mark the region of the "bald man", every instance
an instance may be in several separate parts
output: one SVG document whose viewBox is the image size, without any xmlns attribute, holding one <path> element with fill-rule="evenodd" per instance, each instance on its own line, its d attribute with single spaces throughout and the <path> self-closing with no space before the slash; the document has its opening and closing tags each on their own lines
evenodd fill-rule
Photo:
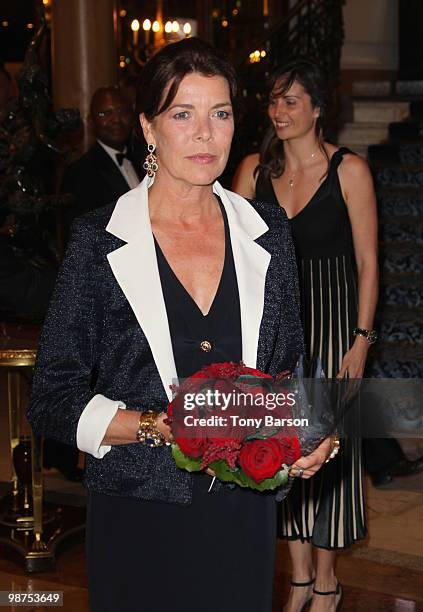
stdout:
<svg viewBox="0 0 423 612">
<path fill-rule="evenodd" d="M 114 87 L 103 87 L 95 92 L 91 101 L 89 122 L 96 136 L 96 143 L 78 160 L 67 168 L 63 179 L 62 192 L 74 194 L 74 205 L 65 212 L 65 233 L 67 234 L 70 224 L 75 217 L 112 202 L 131 189 L 137 186 L 144 173 L 141 168 L 141 163 L 135 164 L 126 156 L 128 143 L 135 120 L 135 116 L 130 104 L 119 89 Z"/>
</svg>

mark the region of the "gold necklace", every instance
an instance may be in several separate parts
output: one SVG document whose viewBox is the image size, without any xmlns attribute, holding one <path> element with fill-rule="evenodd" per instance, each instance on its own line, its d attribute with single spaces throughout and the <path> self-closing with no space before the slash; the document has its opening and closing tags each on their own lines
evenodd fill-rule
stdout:
<svg viewBox="0 0 423 612">
<path fill-rule="evenodd" d="M 301 168 L 299 168 L 293 173 L 288 181 L 288 183 L 291 190 L 293 188 L 295 183 L 294 179 L 299 170 L 303 169 Z M 317 153 L 317 151 L 316 151 L 312 153 L 312 154 L 304 163 L 303 167 L 315 157 Z"/>
</svg>

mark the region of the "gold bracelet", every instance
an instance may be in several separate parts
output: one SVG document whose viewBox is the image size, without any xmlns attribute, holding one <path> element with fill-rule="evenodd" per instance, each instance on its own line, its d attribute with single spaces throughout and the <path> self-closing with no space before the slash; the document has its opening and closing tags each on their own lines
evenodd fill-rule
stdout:
<svg viewBox="0 0 423 612">
<path fill-rule="evenodd" d="M 158 413 L 152 410 L 148 410 L 141 413 L 139 419 L 139 423 L 136 435 L 137 441 L 152 448 L 170 444 L 165 437 L 157 428 L 157 421 Z"/>
<path fill-rule="evenodd" d="M 326 463 L 335 458 L 338 453 L 340 449 L 340 440 L 338 434 L 336 434 L 336 435 L 332 437 L 332 448 L 328 458 L 326 459 Z"/>
</svg>

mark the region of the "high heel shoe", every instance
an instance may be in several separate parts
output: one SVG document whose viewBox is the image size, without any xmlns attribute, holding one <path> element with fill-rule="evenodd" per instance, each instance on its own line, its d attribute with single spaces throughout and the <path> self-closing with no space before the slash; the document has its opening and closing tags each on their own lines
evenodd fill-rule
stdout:
<svg viewBox="0 0 423 612">
<path fill-rule="evenodd" d="M 337 612 L 342 609 L 341 608 L 342 603 L 343 599 L 343 592 L 342 585 L 338 582 L 336 586 L 336 589 L 332 591 L 327 591 L 325 592 L 319 591 L 313 588 L 313 593 L 317 595 L 326 596 L 333 595 L 337 596 L 340 595 L 335 611 L 336 612 Z"/>
<path fill-rule="evenodd" d="M 291 586 L 296 587 L 305 587 L 313 585 L 315 581 L 315 578 L 313 578 L 309 581 L 305 582 L 300 582 L 292 581 L 290 582 Z M 305 603 L 303 605 L 300 611 L 300 612 L 304 612 L 309 605 L 313 597 L 309 597 Z"/>
</svg>

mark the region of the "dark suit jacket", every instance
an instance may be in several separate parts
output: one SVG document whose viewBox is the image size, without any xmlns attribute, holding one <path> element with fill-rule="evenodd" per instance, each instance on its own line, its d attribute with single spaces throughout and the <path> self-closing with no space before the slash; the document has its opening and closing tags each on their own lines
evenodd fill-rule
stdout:
<svg viewBox="0 0 423 612">
<path fill-rule="evenodd" d="M 37 319 L 42 319 L 46 311 L 53 289 L 57 272 L 56 267 L 50 264 L 38 265 L 26 255 L 17 251 L 9 237 L 0 236 L 0 313 L 23 315 L 32 315 Z"/>
<path fill-rule="evenodd" d="M 171 396 L 170 385 L 177 379 L 169 329 L 160 281 L 148 210 L 147 190 L 150 179 L 146 178 L 138 187 L 123 196 L 116 204 L 93 212 L 77 220 L 45 323 L 38 355 L 28 416 L 35 431 L 73 445 L 81 438 L 82 424 L 89 409 L 105 411 L 112 401 L 123 401 L 129 408 L 165 410 Z M 293 368 L 304 346 L 300 320 L 295 255 L 286 214 L 280 207 L 256 202 L 250 203 L 215 183 L 214 190 L 220 197 L 227 215 L 237 278 L 241 311 L 242 355 L 244 363 L 274 375 L 283 370 Z M 90 489 L 109 494 L 180 503 L 190 503 L 192 479 L 188 473 L 177 468 L 168 447 L 153 449 L 137 443 L 113 446 L 101 459 L 87 454 L 86 483 Z"/>
<path fill-rule="evenodd" d="M 116 165 L 100 144 L 96 142 L 81 158 L 69 166 L 65 171 L 62 184 L 62 193 L 71 193 L 74 197 L 74 202 L 64 213 L 65 234 L 67 235 L 73 219 L 86 213 L 115 201 L 131 188 Z M 144 174 L 138 168 L 138 164 L 133 164 L 135 172 L 141 179 Z"/>
</svg>

